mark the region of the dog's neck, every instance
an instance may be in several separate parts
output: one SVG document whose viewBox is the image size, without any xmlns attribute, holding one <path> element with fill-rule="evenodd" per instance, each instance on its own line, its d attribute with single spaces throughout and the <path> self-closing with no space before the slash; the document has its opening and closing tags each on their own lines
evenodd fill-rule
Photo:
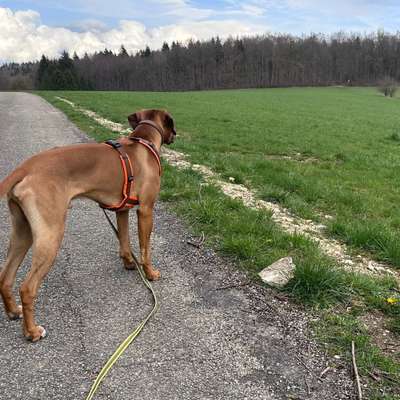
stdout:
<svg viewBox="0 0 400 400">
<path fill-rule="evenodd" d="M 159 132 L 153 127 L 146 125 L 141 125 L 136 128 L 130 136 L 131 137 L 136 137 L 144 139 L 150 142 L 154 145 L 158 152 L 160 152 L 161 147 L 162 143 L 162 137 L 160 132 Z"/>
</svg>

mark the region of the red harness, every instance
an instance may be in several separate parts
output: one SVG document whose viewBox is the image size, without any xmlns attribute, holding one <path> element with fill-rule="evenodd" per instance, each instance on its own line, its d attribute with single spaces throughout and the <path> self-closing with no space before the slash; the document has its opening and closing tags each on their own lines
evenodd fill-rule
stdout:
<svg viewBox="0 0 400 400">
<path fill-rule="evenodd" d="M 122 200 L 119 204 L 113 205 L 109 205 L 100 204 L 101 208 L 117 212 L 126 209 L 130 209 L 136 206 L 139 206 L 139 199 L 135 196 L 130 196 L 131 189 L 133 180 L 134 180 L 133 173 L 132 164 L 128 155 L 121 144 L 115 140 L 108 140 L 104 143 L 117 151 L 118 151 L 124 177 L 124 181 L 122 191 Z M 158 164 L 160 177 L 162 172 L 160 157 L 156 148 L 152 143 L 144 139 L 137 137 L 131 137 L 129 139 L 146 147 L 155 158 Z"/>
</svg>

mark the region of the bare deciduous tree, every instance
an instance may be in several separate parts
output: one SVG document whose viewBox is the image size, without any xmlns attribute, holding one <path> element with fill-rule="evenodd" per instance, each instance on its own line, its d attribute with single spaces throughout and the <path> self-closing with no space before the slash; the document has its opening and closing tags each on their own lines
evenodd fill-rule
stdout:
<svg viewBox="0 0 400 400">
<path fill-rule="evenodd" d="M 223 41 L 217 37 L 207 41 L 188 41 L 185 45 L 177 42 L 163 44 L 162 49 L 154 51 L 147 47 L 136 54 L 130 54 L 122 44 L 118 54 L 106 49 L 101 52 L 82 57 L 74 56 L 72 62 L 77 75 L 78 87 L 82 89 L 109 90 L 142 90 L 167 91 L 265 87 L 351 85 L 375 85 L 387 75 L 396 81 L 400 81 L 400 33 L 390 34 L 380 32 L 363 36 L 340 32 L 332 35 L 320 35 L 296 36 L 279 34 L 240 38 L 229 38 Z M 43 76 L 43 70 L 32 64 L 10 64 L 0 67 L 0 86 L 16 75 L 27 74 L 31 76 L 38 70 L 38 75 Z M 55 60 L 48 60 L 47 68 L 54 67 Z M 62 80 L 63 76 L 58 76 L 57 80 Z"/>
</svg>

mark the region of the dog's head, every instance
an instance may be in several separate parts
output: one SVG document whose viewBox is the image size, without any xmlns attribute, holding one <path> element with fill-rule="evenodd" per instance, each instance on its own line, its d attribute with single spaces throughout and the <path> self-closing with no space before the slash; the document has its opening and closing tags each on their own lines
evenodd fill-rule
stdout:
<svg viewBox="0 0 400 400">
<path fill-rule="evenodd" d="M 141 121 L 149 120 L 153 122 L 158 125 L 161 129 L 161 133 L 163 138 L 163 142 L 169 145 L 175 141 L 176 132 L 173 118 L 167 111 L 161 110 L 149 109 L 151 110 L 142 110 L 132 114 L 128 116 L 128 120 L 131 127 L 135 129 Z"/>
</svg>

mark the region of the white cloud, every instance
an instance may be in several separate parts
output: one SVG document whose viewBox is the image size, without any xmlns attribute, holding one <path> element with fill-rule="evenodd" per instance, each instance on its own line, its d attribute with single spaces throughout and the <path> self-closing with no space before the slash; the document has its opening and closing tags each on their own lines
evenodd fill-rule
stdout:
<svg viewBox="0 0 400 400">
<path fill-rule="evenodd" d="M 160 48 L 163 42 L 179 41 L 184 42 L 191 38 L 196 39 L 205 39 L 218 35 L 222 38 L 230 36 L 242 36 L 265 32 L 267 28 L 263 25 L 249 24 L 233 19 L 217 20 L 190 20 L 149 29 L 142 23 L 131 20 L 121 20 L 117 28 L 109 29 L 95 29 L 87 24 L 87 29 L 79 32 L 70 29 L 58 27 L 52 27 L 41 24 L 40 15 L 33 10 L 13 12 L 9 9 L 0 7 L 0 60 L 20 62 L 40 59 L 41 55 L 45 54 L 49 57 L 56 57 L 64 50 L 82 55 L 86 52 L 91 53 L 95 51 L 100 51 L 106 48 L 117 51 L 123 43 L 129 52 L 134 52 L 148 45 L 152 48 Z M 179 0 L 165 0 L 165 3 L 183 3 Z"/>
<path fill-rule="evenodd" d="M 103 32 L 108 30 L 109 29 L 107 25 L 103 22 L 96 19 L 83 19 L 85 20 L 80 20 L 73 23 L 65 27 L 69 28 L 73 31 L 82 32 L 88 31 L 93 32 Z"/>
</svg>

